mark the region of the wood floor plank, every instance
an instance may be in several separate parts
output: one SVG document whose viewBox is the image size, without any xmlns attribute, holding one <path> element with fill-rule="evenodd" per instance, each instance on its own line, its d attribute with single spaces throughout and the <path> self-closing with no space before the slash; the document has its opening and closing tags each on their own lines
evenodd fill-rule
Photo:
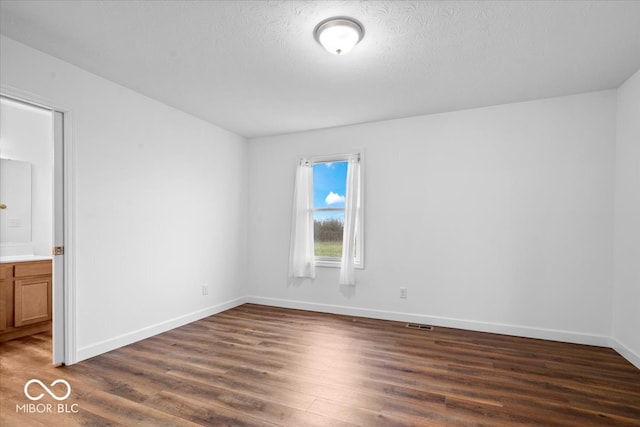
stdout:
<svg viewBox="0 0 640 427">
<path fill-rule="evenodd" d="M 246 304 L 71 366 L 59 368 L 51 367 L 51 335 L 41 334 L 0 344 L 0 426 L 104 426 L 137 425 L 160 426 L 383 426 L 640 426 L 640 371 L 611 349 L 436 327 L 431 332 L 407 328 L 404 323 Z M 24 385 L 31 377 L 39 379 L 46 385 L 61 377 L 69 382 L 73 393 L 64 403 L 77 405 L 77 411 L 51 414 L 24 413 Z M 46 394 L 40 403 L 59 403 Z"/>
</svg>

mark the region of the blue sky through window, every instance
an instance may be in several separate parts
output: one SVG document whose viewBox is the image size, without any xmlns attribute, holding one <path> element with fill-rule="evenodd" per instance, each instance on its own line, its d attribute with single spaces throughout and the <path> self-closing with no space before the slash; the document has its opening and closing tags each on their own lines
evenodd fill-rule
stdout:
<svg viewBox="0 0 640 427">
<path fill-rule="evenodd" d="M 314 192 L 313 197 L 314 205 L 314 209 L 325 208 L 345 208 L 346 180 L 348 162 L 342 161 L 340 162 L 319 163 L 313 164 L 313 182 Z M 326 212 L 315 212 L 314 219 L 319 220 L 323 220 L 329 218 L 336 218 L 342 221 L 344 218 L 344 211 L 330 211 Z"/>
</svg>

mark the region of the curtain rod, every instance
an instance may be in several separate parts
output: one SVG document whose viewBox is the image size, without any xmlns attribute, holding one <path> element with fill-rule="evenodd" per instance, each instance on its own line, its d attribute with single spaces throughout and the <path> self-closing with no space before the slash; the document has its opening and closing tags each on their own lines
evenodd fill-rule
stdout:
<svg viewBox="0 0 640 427">
<path fill-rule="evenodd" d="M 310 158 L 300 157 L 300 163 L 304 163 L 305 165 L 309 165 L 313 163 L 322 163 L 339 162 L 348 161 L 350 157 L 356 156 L 358 163 L 361 159 L 361 153 L 354 153 L 352 154 L 336 154 L 330 155 L 314 156 Z"/>
</svg>

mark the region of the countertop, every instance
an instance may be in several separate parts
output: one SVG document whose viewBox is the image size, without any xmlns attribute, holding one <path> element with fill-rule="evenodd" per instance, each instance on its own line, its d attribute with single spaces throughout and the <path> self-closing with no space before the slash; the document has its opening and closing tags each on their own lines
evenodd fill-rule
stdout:
<svg viewBox="0 0 640 427">
<path fill-rule="evenodd" d="M 26 255 L 0 256 L 0 263 L 11 263 L 26 262 L 33 261 L 52 260 L 52 256 L 36 255 L 32 255 L 28 254 Z"/>
</svg>

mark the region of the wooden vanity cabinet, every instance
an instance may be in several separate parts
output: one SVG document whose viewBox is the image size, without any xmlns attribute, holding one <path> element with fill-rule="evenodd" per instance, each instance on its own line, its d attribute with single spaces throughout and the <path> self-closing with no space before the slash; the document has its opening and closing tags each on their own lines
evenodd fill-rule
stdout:
<svg viewBox="0 0 640 427">
<path fill-rule="evenodd" d="M 52 308 L 52 268 L 50 259 L 41 261 L 35 261 L 0 264 L 0 342 L 51 330 Z"/>
</svg>

